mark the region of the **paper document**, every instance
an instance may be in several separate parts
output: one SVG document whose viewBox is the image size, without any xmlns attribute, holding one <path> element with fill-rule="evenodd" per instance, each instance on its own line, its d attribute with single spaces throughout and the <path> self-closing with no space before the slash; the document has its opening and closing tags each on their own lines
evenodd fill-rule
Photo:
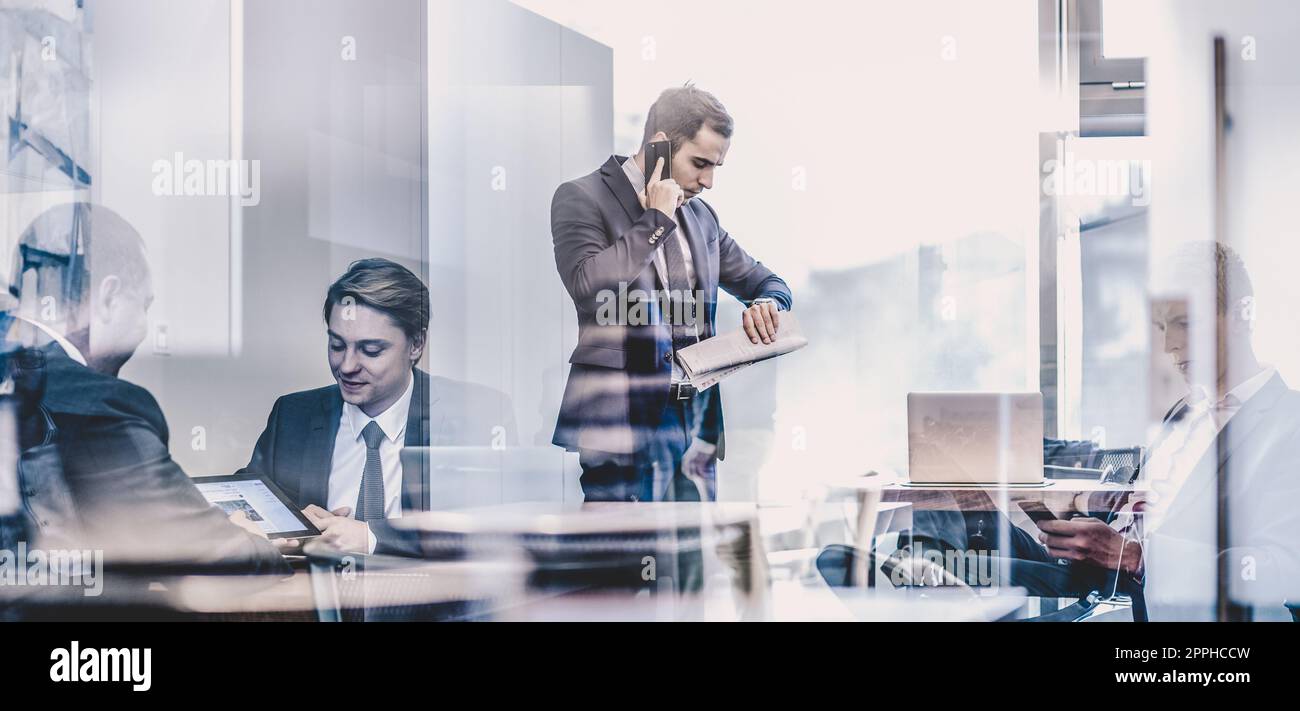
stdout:
<svg viewBox="0 0 1300 711">
<path fill-rule="evenodd" d="M 753 343 L 743 329 L 710 338 L 683 349 L 677 355 L 677 359 L 693 385 L 699 390 L 706 390 L 731 375 L 755 363 L 789 353 L 804 347 L 808 342 L 792 312 L 780 312 L 777 339 L 769 344 Z"/>
<path fill-rule="evenodd" d="M 752 362 L 713 371 L 695 376 L 691 379 L 691 383 L 695 386 L 697 390 L 706 390 L 731 375 L 754 364 Z"/>
</svg>

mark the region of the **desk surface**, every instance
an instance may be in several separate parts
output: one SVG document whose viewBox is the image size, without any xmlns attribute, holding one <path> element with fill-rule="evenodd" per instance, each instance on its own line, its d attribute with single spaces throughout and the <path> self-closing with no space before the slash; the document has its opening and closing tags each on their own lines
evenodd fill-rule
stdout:
<svg viewBox="0 0 1300 711">
<path fill-rule="evenodd" d="M 813 526 L 830 521 L 843 521 L 848 526 L 850 514 L 845 512 L 843 502 L 820 503 L 810 511 L 808 505 L 759 506 L 758 511 L 761 533 L 767 539 L 795 533 L 808 532 L 810 521 Z M 876 515 L 881 516 L 905 510 L 911 505 L 904 501 L 880 503 Z"/>
<path fill-rule="evenodd" d="M 1040 501 L 1056 512 L 1074 509 L 1074 499 L 1081 494 L 1125 493 L 1143 490 L 1139 487 L 1105 484 L 1089 479 L 1049 479 L 1046 486 L 1036 487 L 956 484 L 942 485 L 909 486 L 898 476 L 873 476 L 846 481 L 837 486 L 841 488 L 863 491 L 879 490 L 883 502 L 903 502 L 911 504 L 916 510 L 984 511 L 1006 510 L 1011 502 L 1023 500 Z"/>
<path fill-rule="evenodd" d="M 536 599 L 511 609 L 503 618 L 518 621 L 773 621 L 783 622 L 993 621 L 1011 614 L 1023 605 L 1026 598 L 1021 590 L 1004 589 L 996 596 L 973 596 L 965 592 L 930 589 L 921 594 L 903 594 L 898 592 L 856 588 L 833 589 L 818 581 L 779 580 L 772 583 L 766 601 L 757 608 L 741 609 L 733 595 L 721 590 L 690 596 L 652 596 L 570 595 Z"/>
<path fill-rule="evenodd" d="M 575 535 L 632 533 L 698 527 L 702 525 L 725 526 L 751 523 L 757 519 L 757 506 L 751 503 L 639 502 L 551 503 L 550 502 L 504 504 L 447 511 L 434 511 L 410 514 L 390 521 L 395 527 L 438 533 L 526 535 Z"/>
</svg>

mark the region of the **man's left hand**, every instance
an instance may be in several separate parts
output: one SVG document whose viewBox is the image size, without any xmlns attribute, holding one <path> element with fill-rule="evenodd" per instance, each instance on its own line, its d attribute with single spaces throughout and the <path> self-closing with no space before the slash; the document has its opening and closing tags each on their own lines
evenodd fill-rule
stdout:
<svg viewBox="0 0 1300 711">
<path fill-rule="evenodd" d="M 370 544 L 369 540 L 370 532 L 367 523 L 350 518 L 351 510 L 348 506 L 331 512 L 313 504 L 302 511 L 322 532 L 320 541 L 344 551 L 362 553 L 369 553 Z"/>
<path fill-rule="evenodd" d="M 745 332 L 750 338 L 752 343 L 759 343 L 770 344 L 776 340 L 779 323 L 779 310 L 776 303 L 768 301 L 751 304 L 742 314 L 742 321 Z"/>
<path fill-rule="evenodd" d="M 1049 554 L 1055 557 L 1078 561 L 1085 561 L 1100 567 L 1115 570 L 1122 562 L 1123 570 L 1135 574 L 1141 568 L 1142 558 L 1141 545 L 1134 541 L 1130 541 L 1098 518 L 1081 517 L 1071 520 L 1059 520 L 1045 521 L 1037 526 L 1042 532 L 1038 538 L 1047 546 Z"/>
</svg>

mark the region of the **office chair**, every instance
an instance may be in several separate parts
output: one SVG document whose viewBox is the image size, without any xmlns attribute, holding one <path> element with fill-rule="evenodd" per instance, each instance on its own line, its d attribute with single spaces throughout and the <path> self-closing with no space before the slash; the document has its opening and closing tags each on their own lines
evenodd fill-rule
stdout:
<svg viewBox="0 0 1300 711">
<path fill-rule="evenodd" d="M 1140 469 L 1144 454 L 1144 448 L 1139 446 L 1130 448 L 1099 450 L 1100 455 L 1097 466 L 1103 470 L 1102 481 L 1122 485 L 1128 485 L 1135 481 L 1140 473 Z"/>
<path fill-rule="evenodd" d="M 1104 449 L 1100 448 L 1091 448 L 1090 443 L 1085 443 L 1081 446 L 1077 443 L 1070 442 L 1055 445 L 1045 450 L 1044 463 L 1045 467 L 1055 467 L 1047 472 L 1050 478 L 1094 478 L 1096 470 L 1101 470 L 1103 480 L 1119 484 L 1131 483 L 1137 476 L 1142 461 L 1143 451 L 1142 447 Z M 1078 470 L 1078 477 L 1070 470 Z"/>
<path fill-rule="evenodd" d="M 1114 449 L 1104 449 L 1098 450 L 1097 467 L 1103 469 L 1111 468 L 1132 467 L 1135 472 L 1139 468 L 1143 451 L 1143 447 L 1137 447 Z"/>
</svg>

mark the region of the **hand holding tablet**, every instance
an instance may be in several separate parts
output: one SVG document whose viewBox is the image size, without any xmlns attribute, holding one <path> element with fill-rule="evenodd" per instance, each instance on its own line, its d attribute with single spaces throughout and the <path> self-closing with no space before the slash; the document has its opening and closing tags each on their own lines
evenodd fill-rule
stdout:
<svg viewBox="0 0 1300 711">
<path fill-rule="evenodd" d="M 229 516 L 239 513 L 268 538 L 282 547 L 293 547 L 302 539 L 320 535 L 321 531 L 309 520 L 279 488 L 261 475 L 249 474 L 238 474 L 226 476 L 201 477 L 194 480 L 195 485 L 210 503 L 220 508 Z M 249 528 L 245 523 L 232 520 L 239 526 Z"/>
</svg>

